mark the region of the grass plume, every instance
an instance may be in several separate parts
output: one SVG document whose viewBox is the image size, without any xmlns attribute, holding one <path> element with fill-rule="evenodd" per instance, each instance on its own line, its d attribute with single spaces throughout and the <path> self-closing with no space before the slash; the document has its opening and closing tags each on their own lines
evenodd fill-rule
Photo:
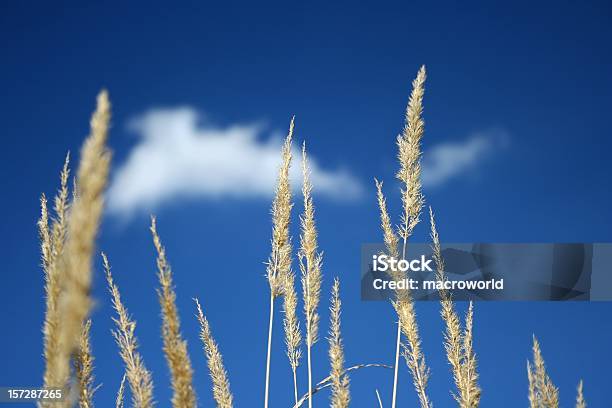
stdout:
<svg viewBox="0 0 612 408">
<path fill-rule="evenodd" d="M 115 403 L 116 408 L 123 408 L 124 406 L 124 392 L 125 388 L 126 374 L 124 374 L 121 381 L 120 386 L 117 393 L 116 400 L 116 405 Z"/>
<path fill-rule="evenodd" d="M 78 350 L 75 356 L 74 362 L 75 374 L 79 391 L 78 403 L 80 408 L 93 408 L 93 395 L 96 389 L 94 386 L 93 365 L 94 358 L 92 354 L 90 339 L 91 319 L 89 319 L 83 324 L 80 336 Z"/>
<path fill-rule="evenodd" d="M 171 268 L 167 260 L 165 250 L 157 232 L 156 219 L 152 216 L 150 229 L 152 234 L 154 246 L 157 252 L 157 261 L 158 277 L 161 287 L 158 291 L 158 295 L 162 314 L 162 328 L 163 348 L 170 371 L 173 392 L 172 403 L 174 408 L 190 408 L 196 406 L 196 395 L 192 383 L 193 371 L 187 348 L 187 344 L 180 333 L 180 322 L 176 302 L 176 294 L 174 290 Z"/>
<path fill-rule="evenodd" d="M 56 360 L 59 356 L 59 315 L 58 304 L 61 291 L 59 276 L 58 260 L 62 255 L 66 237 L 68 200 L 68 190 L 67 183 L 69 175 L 69 154 L 67 154 L 60 176 L 60 187 L 54 199 L 54 207 L 55 217 L 51 219 L 48 209 L 46 196 L 43 194 L 40 201 L 41 207 L 41 216 L 38 222 L 38 226 L 41 245 L 41 253 L 45 284 L 46 313 L 43 328 L 43 339 L 45 360 L 47 364 L 44 376 L 44 383 L 46 387 L 50 387 L 57 383 L 62 382 L 53 377 L 56 373 L 53 368 L 57 365 Z"/>
<path fill-rule="evenodd" d="M 453 395 L 461 408 L 474 408 L 479 406 L 481 392 L 477 382 L 478 376 L 476 368 L 476 359 L 472 345 L 473 315 L 473 306 L 470 302 L 466 316 L 465 330 L 462 332 L 460 319 L 455 309 L 450 292 L 442 287 L 440 294 L 441 314 L 446 327 L 444 335 L 447 358 L 451 366 L 454 380 L 458 393 Z M 446 281 L 445 264 L 441 252 L 440 242 L 433 212 L 429 207 L 433 256 L 436 266 L 436 279 L 442 282 Z"/>
<path fill-rule="evenodd" d="M 60 287 L 57 302 L 57 312 L 61 319 L 57 324 L 57 346 L 51 359 L 46 361 L 45 384 L 64 387 L 70 375 L 70 359 L 78 350 L 80 334 L 91 307 L 90 289 L 92 272 L 92 259 L 95 239 L 99 226 L 103 205 L 103 193 L 108 177 L 111 155 L 106 145 L 110 120 L 110 104 L 107 92 L 103 90 L 98 96 L 96 109 L 91 120 L 91 130 L 81 150 L 81 157 L 77 173 L 77 199 L 72 202 L 65 226 L 66 241 L 61 250 L 54 249 L 56 258 L 53 262 L 53 278 L 59 282 Z M 62 187 L 55 205 L 67 205 L 67 170 L 62 173 Z M 59 208 L 57 227 L 52 230 L 52 235 L 62 234 L 61 219 L 66 216 L 68 210 Z M 57 243 L 63 241 L 57 237 Z"/>
<path fill-rule="evenodd" d="M 406 111 L 405 125 L 401 134 L 397 136 L 398 156 L 400 167 L 395 177 L 402 183 L 401 193 L 402 209 L 401 223 L 398 229 L 398 234 L 402 241 L 401 258 L 405 259 L 408 239 L 412 234 L 414 227 L 419 223 L 421 211 L 424 203 L 420 180 L 421 170 L 421 141 L 424 131 L 424 122 L 422 118 L 424 87 L 426 73 L 424 65 L 419 71 L 412 85 L 412 91 Z M 396 406 L 400 344 L 403 345 L 405 359 L 413 378 L 413 382 L 422 408 L 427 408 L 431 406 L 426 390 L 429 373 L 422 352 L 417 320 L 413 302 L 407 290 L 396 291 L 396 298 L 393 304 L 399 319 L 396 337 L 394 378 L 391 408 Z M 382 183 L 375 179 L 377 188 L 377 197 L 381 215 L 381 225 L 387 251 L 391 257 L 400 255 L 399 247 L 400 243 L 393 229 L 382 190 Z M 399 271 L 391 273 L 393 279 L 401 278 Z M 406 338 L 406 344 L 402 343 L 401 338 L 402 333 Z"/>
<path fill-rule="evenodd" d="M 530 391 L 530 403 L 532 407 L 541 408 L 558 408 L 559 404 L 558 390 L 552 382 L 546 371 L 545 364 L 538 340 L 533 336 L 533 365 L 528 363 L 528 375 Z"/>
<path fill-rule="evenodd" d="M 341 302 L 339 292 L 339 280 L 335 278 L 332 290 L 330 309 L 329 355 L 331 368 L 330 374 L 331 380 L 331 402 L 330 406 L 333 408 L 344 408 L 348 407 L 350 400 L 349 383 L 349 379 L 344 369 L 344 353 L 341 335 Z"/>
<path fill-rule="evenodd" d="M 118 347 L 120 355 L 124 363 L 126 376 L 130 387 L 133 406 L 141 408 L 149 408 L 153 406 L 153 385 L 151 374 L 146 368 L 142 358 L 138 350 L 138 343 L 135 334 L 136 322 L 130 318 L 128 311 L 122 302 L 119 290 L 114 281 L 112 276 L 110 264 L 106 255 L 102 253 L 103 264 L 105 270 L 107 283 L 111 294 L 113 307 L 118 316 L 112 319 L 116 326 L 116 330 L 112 332 Z"/>
<path fill-rule="evenodd" d="M 294 394 L 296 404 L 298 399 L 297 374 L 297 369 L 301 355 L 301 351 L 300 347 L 302 339 L 297 314 L 297 296 L 294 284 L 294 274 L 291 272 L 285 276 L 284 298 L 283 312 L 284 310 L 284 318 L 283 323 L 285 335 L 285 341 L 287 349 L 287 354 L 292 371 L 293 376 Z"/>
<path fill-rule="evenodd" d="M 414 228 L 420 221 L 421 210 L 424 204 L 424 199 L 421 189 L 421 167 L 420 163 L 421 157 L 421 140 L 424 133 L 424 122 L 422 118 L 424 89 L 426 74 L 425 67 L 422 66 L 412 84 L 412 91 L 406 111 L 406 121 L 402 133 L 397 137 L 398 157 L 400 168 L 395 176 L 402 182 L 401 198 L 403 207 L 403 211 L 399 233 L 404 242 L 404 253 L 407 240 L 411 235 Z"/>
<path fill-rule="evenodd" d="M 271 247 L 271 254 L 268 260 L 266 274 L 270 288 L 270 301 L 266 369 L 264 404 L 264 408 L 268 407 L 269 396 L 270 374 L 271 348 L 275 298 L 283 294 L 291 267 L 291 246 L 289 228 L 292 206 L 291 189 L 289 179 L 289 172 L 292 158 L 291 149 L 294 126 L 294 116 L 290 122 L 288 134 L 283 145 L 281 166 L 279 172 L 276 189 L 271 211 L 273 224 Z"/>
<path fill-rule="evenodd" d="M 306 323 L 306 339 L 308 370 L 308 389 L 312 391 L 312 366 L 311 349 L 318 339 L 318 330 L 319 316 L 317 311 L 320 300 L 320 295 L 322 276 L 321 270 L 322 254 L 318 252 L 317 233 L 314 214 L 314 205 L 312 195 L 312 185 L 310 179 L 310 170 L 308 166 L 308 160 L 305 143 L 302 147 L 302 164 L 303 184 L 302 189 L 304 204 L 304 209 L 300 219 L 301 223 L 300 246 L 299 255 L 303 293 L 304 311 Z M 310 408 L 312 405 L 312 398 L 308 398 Z"/>
<path fill-rule="evenodd" d="M 197 317 L 200 324 L 200 337 L 203 343 L 210 375 L 213 385 L 213 395 L 218 408 L 232 408 L 233 404 L 233 397 L 230 390 L 230 386 L 226 371 L 223 362 L 222 356 L 212 335 L 209 323 L 203 313 L 198 298 L 194 299 L 196 304 L 198 313 Z"/>
<path fill-rule="evenodd" d="M 577 387 L 577 389 L 576 408 L 586 408 L 587 406 L 583 393 L 583 382 L 581 379 Z"/>
</svg>

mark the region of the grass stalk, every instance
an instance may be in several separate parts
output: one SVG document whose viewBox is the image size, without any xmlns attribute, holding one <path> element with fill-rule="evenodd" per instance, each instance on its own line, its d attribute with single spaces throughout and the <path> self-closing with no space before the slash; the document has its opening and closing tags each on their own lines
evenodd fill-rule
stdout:
<svg viewBox="0 0 612 408">
<path fill-rule="evenodd" d="M 470 302 L 466 318 L 465 329 L 462 334 L 460 319 L 455 309 L 451 293 L 441 288 L 440 292 L 441 315 L 445 323 L 444 344 L 448 360 L 451 367 L 455 384 L 458 394 L 452 393 L 461 408 L 476 408 L 479 404 L 481 391 L 477 383 L 478 375 L 476 369 L 476 360 L 472 345 L 473 310 L 473 306 Z M 436 279 L 444 283 L 447 279 L 444 260 L 442 256 L 440 242 L 433 212 L 429 207 L 433 256 L 436 266 Z"/>
<path fill-rule="evenodd" d="M 136 322 L 129 317 L 128 311 L 122 302 L 119 290 L 113 279 L 111 271 L 111 267 L 106 255 L 102 252 L 103 265 L 105 270 L 107 283 L 111 294 L 113 307 L 118 316 L 112 319 L 117 328 L 112 333 L 118 346 L 120 355 L 125 366 L 126 375 L 131 392 L 132 402 L 133 406 L 141 408 L 150 408 L 154 405 L 153 392 L 153 384 L 151 374 L 145 366 L 142 357 L 138 351 L 138 342 L 135 334 Z"/>
<path fill-rule="evenodd" d="M 117 393 L 116 400 L 116 408 L 123 408 L 124 406 L 124 394 L 125 388 L 126 374 L 124 374 L 121 381 L 120 386 Z"/>
<path fill-rule="evenodd" d="M 187 348 L 187 344 L 180 331 L 180 323 L 176 301 L 176 294 L 173 287 L 173 281 L 171 269 L 166 257 L 165 250 L 157 233 L 156 220 L 152 216 L 151 223 L 151 231 L 155 248 L 157 252 L 157 265 L 159 282 L 161 287 L 158 291 L 159 301 L 162 313 L 162 328 L 163 348 L 170 371 L 173 392 L 172 403 L 174 408 L 191 408 L 196 406 L 196 395 L 192 383 L 193 371 Z"/>
<path fill-rule="evenodd" d="M 379 406 L 379 408 L 383 408 L 382 400 L 381 399 L 378 389 L 376 389 L 375 392 L 377 397 L 377 401 Z"/>
<path fill-rule="evenodd" d="M 282 160 L 279 172 L 276 189 L 271 211 L 273 224 L 271 246 L 271 254 L 267 262 L 266 275 L 270 288 L 270 309 L 267 352 L 264 403 L 264 408 L 268 408 L 270 381 L 270 368 L 274 305 L 275 298 L 284 294 L 287 281 L 291 272 L 291 246 L 289 228 L 292 207 L 291 194 L 291 189 L 289 181 L 289 173 L 292 157 L 291 150 L 294 125 L 294 117 L 290 122 L 288 134 L 282 148 Z"/>
<path fill-rule="evenodd" d="M 198 298 L 194 299 L 196 304 L 198 313 L 197 317 L 200 324 L 200 337 L 203 343 L 210 375 L 213 385 L 213 395 L 218 408 L 232 408 L 233 404 L 233 397 L 230 390 L 229 380 L 228 380 L 222 357 L 217 344 L 213 338 L 209 323 L 203 313 Z"/>
<path fill-rule="evenodd" d="M 266 408 L 268 407 L 269 395 L 270 373 L 271 352 L 272 338 L 273 325 L 274 311 L 274 296 L 275 295 L 271 294 L 270 299 L 269 319 L 268 336 L 267 348 L 266 369 L 265 386 L 264 407 Z"/>
<path fill-rule="evenodd" d="M 413 88 L 406 111 L 406 120 L 402 133 L 397 137 L 398 157 L 400 168 L 395 176 L 402 183 L 401 198 L 403 210 L 398 234 L 402 241 L 401 259 L 405 259 L 408 240 L 419 221 L 424 201 L 420 183 L 421 167 L 420 163 L 421 155 L 420 145 L 424 130 L 424 122 L 422 118 L 424 87 L 426 76 L 425 67 L 422 66 L 412 84 Z M 395 361 L 399 362 L 399 353 L 402 333 L 406 338 L 408 343 L 404 345 L 404 357 L 413 377 L 413 381 L 422 408 L 427 408 L 431 406 L 426 390 L 429 372 L 422 354 L 417 320 L 413 302 L 407 290 L 396 291 L 396 298 L 393 305 L 398 315 L 400 329 L 396 338 L 396 350 Z M 397 257 L 399 243 L 391 224 L 387 211 L 381 183 L 376 181 L 383 233 L 387 250 L 390 256 Z M 398 370 L 394 370 L 393 389 L 391 407 L 395 408 L 396 404 L 398 375 Z M 401 278 L 399 272 L 392 272 L 392 277 L 396 279 Z"/>
<path fill-rule="evenodd" d="M 78 349 L 74 359 L 74 367 L 79 393 L 78 400 L 79 408 L 93 408 L 93 396 L 96 389 L 94 386 L 93 365 L 94 358 L 91 349 L 90 337 L 91 319 L 88 319 L 83 325 L 80 336 Z"/>
<path fill-rule="evenodd" d="M 312 187 L 305 142 L 302 147 L 302 166 L 303 184 L 302 189 L 304 204 L 304 210 L 300 218 L 301 228 L 299 257 L 303 292 L 304 312 L 306 323 L 306 340 L 308 367 L 308 389 L 312 391 L 312 366 L 311 349 L 318 340 L 318 330 L 319 316 L 317 311 L 320 300 L 320 293 L 322 277 L 321 269 L 322 255 L 318 250 L 317 231 L 315 220 L 315 212 L 312 194 Z M 312 407 L 312 399 L 308 398 L 309 407 Z"/>
<path fill-rule="evenodd" d="M 577 387 L 577 389 L 576 408 L 586 408 L 587 406 L 583 393 L 583 382 L 581 379 Z"/>
<path fill-rule="evenodd" d="M 283 321 L 285 336 L 285 341 L 287 349 L 287 354 L 292 371 L 294 382 L 294 395 L 296 403 L 298 394 L 297 385 L 297 369 L 301 355 L 300 344 L 301 346 L 301 333 L 297 316 L 297 296 L 294 284 L 294 276 L 293 272 L 289 272 L 285 277 L 284 298 L 284 321 Z"/>
<path fill-rule="evenodd" d="M 55 329 L 57 338 L 51 342 L 56 343 L 50 359 L 46 361 L 45 381 L 46 385 L 56 387 L 66 387 L 70 374 L 70 363 L 72 356 L 78 352 L 81 331 L 91 308 L 90 290 L 92 275 L 92 258 L 103 207 L 103 194 L 108 177 L 111 155 L 106 145 L 110 120 L 110 103 L 106 91 L 102 91 L 98 96 L 96 109 L 92 117 L 90 134 L 83 144 L 77 176 L 77 199 L 72 201 L 68 219 L 66 219 L 67 191 L 67 163 L 62 174 L 62 187 L 56 201 L 57 220 L 52 231 L 55 243 L 62 246 L 54 249 L 53 271 L 50 276 L 58 282 L 57 315 L 62 317 L 53 323 L 51 315 L 49 321 L 57 326 Z M 63 244 L 63 234 L 66 238 Z"/>
<path fill-rule="evenodd" d="M 329 347 L 329 354 L 331 369 L 330 375 L 331 379 L 331 402 L 330 406 L 333 408 L 344 408 L 348 407 L 350 400 L 349 383 L 349 379 L 344 369 L 344 352 L 341 334 L 341 302 L 339 292 L 339 279 L 335 277 L 332 289 L 332 294 L 330 304 L 330 318 Z"/>
<path fill-rule="evenodd" d="M 559 402 L 558 390 L 552 382 L 546 371 L 544 359 L 543 358 L 538 340 L 533 336 L 533 366 L 528 365 L 528 376 L 530 380 L 530 389 L 533 387 L 535 406 L 539 408 L 558 408 Z"/>
</svg>

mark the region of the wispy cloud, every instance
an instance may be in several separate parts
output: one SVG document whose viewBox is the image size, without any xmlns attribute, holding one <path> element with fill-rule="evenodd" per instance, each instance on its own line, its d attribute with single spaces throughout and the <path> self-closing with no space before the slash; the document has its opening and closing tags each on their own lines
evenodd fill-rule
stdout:
<svg viewBox="0 0 612 408">
<path fill-rule="evenodd" d="M 263 125 L 254 124 L 219 127 L 209 123 L 193 109 L 187 108 L 153 110 L 131 121 L 130 129 L 138 134 L 140 139 L 124 162 L 116 169 L 108 194 L 108 208 L 110 212 L 128 215 L 138 210 L 149 210 L 178 197 L 199 197 L 210 198 L 231 197 L 239 199 L 257 197 L 270 198 L 273 194 L 279 164 L 282 139 L 279 133 L 262 140 Z M 362 185 L 346 170 L 328 170 L 321 167 L 314 156 L 310 159 L 315 194 L 323 194 L 335 199 L 353 199 L 362 193 Z M 291 178 L 296 189 L 301 188 L 301 153 L 296 145 L 294 149 L 294 164 L 292 168 Z"/>
<path fill-rule="evenodd" d="M 450 142 L 443 143 L 433 146 L 430 150 L 425 152 L 422 164 L 422 182 L 425 187 L 435 187 L 440 186 L 453 179 L 467 172 L 476 168 L 479 164 L 508 143 L 508 137 L 505 131 L 497 129 L 494 129 L 476 133 L 462 141 Z"/>
</svg>

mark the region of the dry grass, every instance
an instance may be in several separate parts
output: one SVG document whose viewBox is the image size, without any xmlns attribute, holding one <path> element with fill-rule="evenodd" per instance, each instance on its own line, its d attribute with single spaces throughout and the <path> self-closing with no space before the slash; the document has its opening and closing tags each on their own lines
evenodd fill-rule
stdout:
<svg viewBox="0 0 612 408">
<path fill-rule="evenodd" d="M 477 382 L 478 376 L 476 368 L 476 359 L 472 345 L 473 307 L 471 301 L 466 316 L 465 331 L 462 332 L 460 319 L 455 309 L 451 294 L 443 288 L 440 292 L 441 314 L 446 326 L 445 337 L 445 347 L 447 358 L 452 369 L 453 376 L 458 393 L 453 395 L 461 408 L 474 408 L 479 406 L 481 392 Z M 432 247 L 436 269 L 436 278 L 440 281 L 446 281 L 445 265 L 441 252 L 440 242 L 433 213 L 430 206 L 430 216 Z"/>
<path fill-rule="evenodd" d="M 304 311 L 306 327 L 306 338 L 308 369 L 308 391 L 312 390 L 312 358 L 311 349 L 318 339 L 319 316 L 317 311 L 320 300 L 320 296 L 322 276 L 321 270 L 322 260 L 322 254 L 318 252 L 317 232 L 314 214 L 315 210 L 312 195 L 312 187 L 305 142 L 302 147 L 302 164 L 303 184 L 302 188 L 304 208 L 303 213 L 300 218 L 301 224 L 299 259 L 303 292 Z M 312 398 L 308 398 L 309 406 L 312 407 Z"/>
<path fill-rule="evenodd" d="M 293 375 L 294 395 L 295 402 L 297 403 L 298 397 L 297 374 L 297 370 L 301 356 L 301 351 L 300 347 L 302 339 L 297 314 L 297 304 L 298 300 L 294 284 L 295 278 L 293 272 L 289 272 L 285 277 L 284 290 L 284 306 L 283 304 L 284 318 L 283 323 L 285 335 L 285 342 L 287 349 L 287 354 Z"/>
<path fill-rule="evenodd" d="M 91 319 L 89 319 L 83 324 L 80 336 L 78 351 L 74 359 L 74 364 L 75 374 L 78 386 L 79 394 L 79 398 L 78 400 L 80 408 L 93 408 L 93 396 L 96 389 L 94 386 L 93 363 L 94 359 L 91 349 L 90 339 Z"/>
<path fill-rule="evenodd" d="M 116 408 L 123 408 L 124 406 L 124 394 L 125 388 L 126 374 L 124 374 L 121 381 L 120 386 L 117 393 L 116 400 L 116 405 L 115 403 Z"/>
<path fill-rule="evenodd" d="M 197 317 L 200 324 L 200 337 L 203 343 L 210 375 L 213 385 L 213 395 L 218 408 L 232 408 L 233 404 L 233 397 L 230 390 L 229 382 L 221 354 L 215 341 L 212 335 L 209 323 L 203 313 L 198 299 L 194 299 L 196 304 L 198 313 Z"/>
<path fill-rule="evenodd" d="M 576 408 L 586 408 L 587 406 L 583 393 L 583 382 L 581 379 L 580 381 L 577 388 Z"/>
<path fill-rule="evenodd" d="M 128 311 L 122 303 L 119 290 L 114 281 L 112 276 L 110 264 L 105 254 L 102 253 L 103 264 L 106 274 L 106 279 L 112 299 L 113 307 L 117 314 L 113 321 L 117 328 L 113 333 L 121 357 L 124 363 L 126 374 L 130 388 L 133 406 L 143 408 L 149 408 L 153 406 L 153 385 L 151 374 L 145 367 L 142 357 L 138 351 L 138 343 L 135 334 L 136 322 L 129 317 Z"/>
<path fill-rule="evenodd" d="M 558 389 L 555 387 L 546 371 L 544 359 L 543 359 L 540 346 L 538 341 L 534 335 L 533 342 L 533 366 L 528 361 L 529 397 L 530 403 L 532 408 L 558 408 L 559 402 Z"/>
<path fill-rule="evenodd" d="M 285 283 L 286 274 L 291 270 L 291 243 L 289 231 L 291 212 L 293 206 L 289 174 L 292 158 L 291 148 L 294 126 L 294 118 L 292 118 L 290 123 L 289 130 L 282 149 L 282 162 L 278 177 L 277 185 L 271 211 L 273 224 L 271 254 L 267 264 L 267 278 L 271 289 L 271 293 L 274 298 L 283 294 Z"/>
<path fill-rule="evenodd" d="M 270 379 L 270 370 L 272 335 L 274 312 L 274 301 L 276 297 L 283 295 L 289 280 L 293 281 L 291 270 L 291 243 L 289 229 L 292 206 L 291 189 L 289 181 L 289 173 L 292 157 L 291 150 L 294 125 L 294 117 L 290 123 L 289 130 L 282 149 L 282 163 L 279 172 L 277 185 L 271 211 L 272 215 L 273 227 L 271 245 L 271 254 L 268 260 L 266 274 L 270 288 L 270 302 L 268 336 L 268 341 L 266 363 L 266 372 L 264 402 L 264 407 L 268 408 Z M 285 310 L 290 310 L 291 306 L 285 303 Z M 290 329 L 288 336 L 293 335 Z"/>
<path fill-rule="evenodd" d="M 398 234 L 402 241 L 401 258 L 405 259 L 408 240 L 419 221 L 424 201 L 421 189 L 420 176 L 421 171 L 420 162 L 421 156 L 420 145 L 424 130 L 424 122 L 422 118 L 424 87 L 426 76 L 425 67 L 422 66 L 412 84 L 413 88 L 406 111 L 406 122 L 402 133 L 397 137 L 398 157 L 400 168 L 396 175 L 402 184 L 401 193 L 402 209 L 401 222 L 398 230 Z M 399 319 L 396 338 L 394 379 L 393 380 L 392 408 L 396 406 L 400 344 L 403 346 L 403 355 L 413 378 L 413 382 L 422 408 L 429 408 L 431 405 L 426 391 L 429 373 L 421 347 L 421 343 L 416 315 L 413 302 L 407 290 L 396 291 L 396 298 L 393 304 Z M 399 247 L 400 243 L 393 229 L 382 190 L 382 183 L 376 179 L 377 195 L 381 216 L 381 224 L 388 255 L 396 257 L 400 254 Z M 404 277 L 397 272 L 391 272 L 392 279 L 400 279 Z M 402 333 L 406 339 L 406 343 L 401 342 Z"/>
<path fill-rule="evenodd" d="M 92 257 L 103 204 L 103 193 L 108 175 L 110 158 L 106 143 L 110 117 L 110 105 L 106 92 L 101 92 L 91 123 L 91 133 L 83 147 L 72 197 L 68 188 L 69 160 L 67 156 L 60 178 L 60 187 L 55 197 L 52 216 L 46 196 L 41 197 L 41 213 L 38 225 L 45 282 L 46 308 L 44 327 L 45 387 L 60 387 L 76 383 L 79 407 L 93 407 L 94 385 L 93 358 L 89 336 L 92 321 L 88 319 L 91 306 Z M 270 293 L 270 309 L 268 334 L 264 407 L 268 408 L 272 333 L 275 298 L 283 296 L 285 340 L 293 375 L 295 408 L 307 402 L 312 406 L 313 395 L 326 388 L 331 388 L 331 407 L 348 407 L 350 400 L 348 372 L 368 367 L 395 368 L 391 407 L 396 405 L 399 351 L 401 344 L 421 408 L 430 408 L 432 403 L 427 393 L 429 373 L 422 351 L 414 303 L 408 291 L 396 291 L 393 305 L 399 320 L 394 367 L 381 364 L 359 364 L 345 369 L 344 347 L 341 335 L 339 280 L 335 278 L 330 303 L 329 351 L 330 375 L 313 385 L 312 380 L 311 347 L 318 341 L 322 256 L 318 248 L 312 191 L 305 145 L 302 149 L 304 212 L 301 216 L 300 248 L 298 252 L 304 303 L 305 339 L 308 350 L 308 391 L 298 400 L 297 371 L 299 366 L 301 338 L 295 278 L 292 268 L 292 248 L 289 230 L 292 202 L 289 174 L 294 123 L 292 118 L 282 152 L 282 158 L 272 210 L 272 246 L 266 272 Z M 406 124 L 397 141 L 399 151 L 402 212 L 400 226 L 395 230 L 388 212 L 382 182 L 376 180 L 377 196 L 386 251 L 390 256 L 406 258 L 407 243 L 420 219 L 424 201 L 420 183 L 420 142 L 425 128 L 422 117 L 425 71 L 423 66 L 416 77 L 406 114 Z M 172 405 L 177 408 L 193 408 L 198 402 L 192 382 L 193 371 L 181 329 L 171 269 L 157 231 L 156 222 L 152 217 L 151 230 L 157 255 L 157 269 L 160 286 L 158 294 L 162 315 L 163 352 L 168 363 L 173 391 Z M 460 408 L 478 408 L 480 401 L 476 356 L 473 347 L 473 306 L 470 302 L 463 329 L 450 294 L 441 290 L 441 314 L 445 323 L 444 344 L 457 390 L 454 396 Z M 114 335 L 125 370 L 116 398 L 116 407 L 124 407 L 125 381 L 129 384 L 133 407 L 154 407 L 152 374 L 147 370 L 138 349 L 134 322 L 123 304 L 107 258 L 103 253 L 103 262 L 113 306 L 116 312 Z M 196 299 L 201 338 L 212 382 L 212 393 L 217 406 L 223 408 L 234 406 L 228 377 L 219 348 L 212 335 L 209 323 Z M 559 395 L 546 370 L 538 341 L 534 337 L 532 365 L 528 361 L 529 399 L 531 408 L 559 408 Z M 439 280 L 447 279 L 434 218 L 430 208 L 432 246 Z M 582 380 L 577 389 L 576 408 L 586 408 Z M 398 271 L 391 271 L 393 280 L 405 277 Z M 60 407 L 70 406 L 73 402 L 67 399 Z M 378 406 L 383 406 L 377 390 Z"/>
<path fill-rule="evenodd" d="M 111 155 L 106 147 L 106 143 L 110 118 L 110 105 L 107 93 L 103 90 L 98 96 L 96 109 L 91 120 L 91 131 L 82 148 L 76 183 L 78 187 L 77 199 L 73 200 L 69 210 L 67 181 L 69 173 L 67 156 L 61 175 L 61 187 L 55 199 L 55 217 L 49 230 L 49 217 L 44 196 L 41 201 L 41 218 L 39 223 L 46 288 L 46 311 L 44 327 L 45 368 L 44 383 L 46 387 L 64 387 L 68 385 L 71 374 L 71 359 L 78 354 L 82 330 L 91 307 L 90 290 L 92 271 L 92 257 L 103 205 L 103 192 L 107 181 Z"/>
<path fill-rule="evenodd" d="M 180 331 L 180 321 L 176 304 L 176 295 L 173 285 L 172 271 L 166 257 L 165 250 L 157 232 L 156 220 L 152 216 L 150 229 L 152 234 L 154 246 L 157 252 L 157 261 L 158 277 L 161 288 L 157 291 L 162 315 L 162 327 L 163 349 L 171 375 L 171 383 L 173 391 L 172 403 L 174 408 L 190 408 L 196 406 L 196 395 L 192 383 L 193 371 L 187 348 L 187 344 Z"/>
<path fill-rule="evenodd" d="M 339 291 L 339 280 L 335 278 L 330 303 L 330 319 L 329 344 L 329 356 L 331 368 L 330 372 L 331 382 L 331 402 L 330 406 L 333 408 L 344 408 L 348 407 L 350 400 L 349 383 L 349 379 L 344 369 L 344 353 L 341 335 L 341 303 Z"/>
</svg>

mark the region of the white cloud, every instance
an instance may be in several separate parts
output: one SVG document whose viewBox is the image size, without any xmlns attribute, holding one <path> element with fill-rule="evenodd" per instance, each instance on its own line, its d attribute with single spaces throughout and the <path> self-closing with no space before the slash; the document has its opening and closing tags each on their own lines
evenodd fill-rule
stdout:
<svg viewBox="0 0 612 408">
<path fill-rule="evenodd" d="M 454 178 L 474 168 L 498 149 L 505 146 L 507 142 L 507 135 L 504 131 L 498 130 L 490 130 L 483 132 L 477 133 L 462 141 L 456 142 L 447 142 L 436 145 L 424 154 L 422 164 L 422 182 L 425 187 L 437 187 Z"/>
<path fill-rule="evenodd" d="M 263 140 L 259 137 L 262 132 L 262 125 L 234 125 L 222 128 L 203 121 L 196 111 L 188 108 L 153 110 L 133 120 L 129 127 L 138 134 L 140 139 L 127 158 L 116 170 L 108 194 L 108 208 L 111 213 L 129 214 L 139 209 L 148 210 L 178 197 L 202 197 L 211 198 L 228 197 L 241 198 L 262 197 L 268 199 L 272 197 L 279 167 L 282 138 L 278 135 Z M 353 199 L 363 191 L 360 183 L 346 170 L 323 170 L 314 157 L 310 157 L 311 175 L 315 194 L 323 194 L 336 199 Z M 301 188 L 301 151 L 295 146 L 291 177 L 295 189 Z"/>
</svg>

